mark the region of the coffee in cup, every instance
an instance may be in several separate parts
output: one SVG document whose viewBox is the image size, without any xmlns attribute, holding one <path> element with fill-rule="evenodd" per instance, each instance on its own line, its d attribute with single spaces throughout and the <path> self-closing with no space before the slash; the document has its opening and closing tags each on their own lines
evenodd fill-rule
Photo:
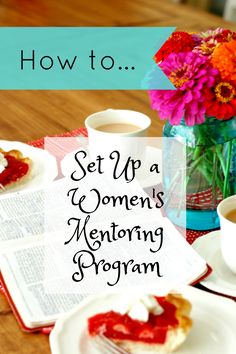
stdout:
<svg viewBox="0 0 236 354">
<path fill-rule="evenodd" d="M 226 212 L 225 218 L 234 223 L 236 223 L 236 208 L 234 209 L 233 209 L 227 213 Z"/>
<path fill-rule="evenodd" d="M 141 128 L 138 126 L 133 124 L 123 123 L 110 123 L 108 124 L 104 124 L 100 126 L 99 126 L 95 129 L 103 132 L 112 133 L 118 134 L 116 133 L 126 133 L 135 132 L 139 130 Z"/>
</svg>

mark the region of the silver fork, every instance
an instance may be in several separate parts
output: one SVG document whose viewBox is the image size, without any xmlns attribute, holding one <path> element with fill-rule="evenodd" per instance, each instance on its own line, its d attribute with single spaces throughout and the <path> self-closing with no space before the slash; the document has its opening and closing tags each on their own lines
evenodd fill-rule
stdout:
<svg viewBox="0 0 236 354">
<path fill-rule="evenodd" d="M 115 343 L 108 338 L 102 334 L 99 334 L 94 337 L 94 341 L 97 347 L 101 349 L 103 354 L 130 354 L 129 352 L 115 344 Z"/>
</svg>

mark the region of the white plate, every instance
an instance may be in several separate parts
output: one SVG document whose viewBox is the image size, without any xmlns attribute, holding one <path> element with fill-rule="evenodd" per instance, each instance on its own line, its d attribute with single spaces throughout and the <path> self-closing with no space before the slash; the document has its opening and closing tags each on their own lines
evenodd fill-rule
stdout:
<svg viewBox="0 0 236 354">
<path fill-rule="evenodd" d="M 58 174 L 57 163 L 55 157 L 50 154 L 45 150 L 38 148 L 36 148 L 24 143 L 13 141 L 8 141 L 0 140 L 0 146 L 3 150 L 8 151 L 14 149 L 21 151 L 24 157 L 28 157 L 32 160 L 32 165 L 29 178 L 25 182 L 20 183 L 15 186 L 11 186 L 6 192 L 1 191 L 0 195 L 3 195 L 7 193 L 19 191 L 33 188 L 42 186 L 54 180 Z"/>
<path fill-rule="evenodd" d="M 198 238 L 192 245 L 195 250 L 205 259 L 208 264 L 212 267 L 213 271 L 208 277 L 201 282 L 201 284 L 209 289 L 219 293 L 227 295 L 236 297 L 236 275 L 231 272 L 227 267 L 224 262 L 221 254 L 220 245 L 220 231 L 215 231 L 203 236 Z"/>
<path fill-rule="evenodd" d="M 147 172 L 152 164 L 157 163 L 161 166 L 161 170 L 162 168 L 162 150 L 152 146 L 147 146 L 146 149 L 146 158 L 144 162 L 143 163 L 143 168 L 138 172 L 140 172 L 137 177 L 140 184 L 142 188 L 147 188 L 158 185 L 162 182 L 162 175 L 160 172 L 159 174 Z M 64 176 L 68 176 L 71 174 L 74 164 L 76 169 L 77 164 L 74 158 L 75 151 L 68 153 L 61 162 L 61 169 L 62 173 Z"/>
<path fill-rule="evenodd" d="M 236 342 L 236 303 L 230 300 L 190 287 L 185 287 L 182 291 L 185 297 L 191 301 L 193 307 L 192 311 L 193 327 L 187 339 L 179 349 L 174 353 L 179 354 L 235 354 Z M 94 314 L 109 310 L 118 296 L 114 294 L 103 294 L 102 296 L 90 297 L 83 301 L 76 309 L 59 319 L 50 335 L 50 343 L 52 354 L 102 354 L 94 346 L 87 333 L 87 318 Z"/>
</svg>

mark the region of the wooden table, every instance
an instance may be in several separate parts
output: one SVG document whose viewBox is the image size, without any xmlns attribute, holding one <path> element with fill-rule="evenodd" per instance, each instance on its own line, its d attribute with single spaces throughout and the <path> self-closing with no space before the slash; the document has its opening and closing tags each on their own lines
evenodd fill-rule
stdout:
<svg viewBox="0 0 236 354">
<path fill-rule="evenodd" d="M 203 30 L 209 27 L 225 26 L 236 31 L 236 24 L 230 24 L 217 17 L 198 10 L 193 9 L 184 5 L 174 5 L 164 0 L 118 0 L 114 1 L 100 0 L 87 1 L 73 0 L 1 0 L 0 5 L 0 26 L 7 26 L 175 26 L 181 29 L 196 31 Z M 47 135 L 57 134 L 83 126 L 84 118 L 93 112 L 109 108 L 127 108 L 144 112 L 152 118 L 152 126 L 150 132 L 152 136 L 161 135 L 162 123 L 157 118 L 156 113 L 151 111 L 147 93 L 142 91 L 0 91 L 0 139 L 6 139 L 28 141 Z M 50 353 L 47 336 L 40 334 L 25 334 L 20 329 L 4 298 L 0 296 L 0 353 L 9 354 L 17 353 L 24 354 Z"/>
</svg>

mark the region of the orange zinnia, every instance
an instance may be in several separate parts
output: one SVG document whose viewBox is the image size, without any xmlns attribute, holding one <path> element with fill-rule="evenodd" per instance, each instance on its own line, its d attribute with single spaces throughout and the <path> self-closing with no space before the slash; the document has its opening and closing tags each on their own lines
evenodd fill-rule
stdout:
<svg viewBox="0 0 236 354">
<path fill-rule="evenodd" d="M 220 44 L 218 47 L 216 47 L 212 55 L 212 64 L 215 68 L 219 70 L 221 77 L 225 80 L 236 80 L 236 40 L 232 40 L 232 41 Z"/>
</svg>

